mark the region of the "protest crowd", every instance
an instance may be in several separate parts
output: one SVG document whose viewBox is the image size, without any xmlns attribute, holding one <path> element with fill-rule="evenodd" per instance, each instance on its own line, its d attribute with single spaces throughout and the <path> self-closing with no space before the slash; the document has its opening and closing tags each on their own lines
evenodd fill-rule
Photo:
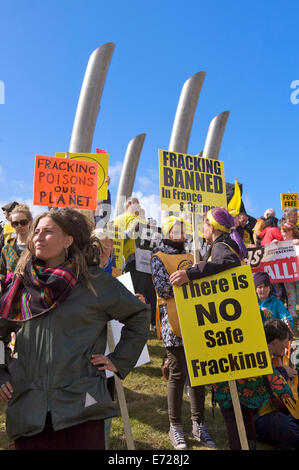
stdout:
<svg viewBox="0 0 299 470">
<path fill-rule="evenodd" d="M 217 285 L 225 292 L 225 272 L 235 272 L 251 264 L 254 287 L 254 300 L 259 308 L 260 322 L 272 367 L 272 373 L 245 376 L 247 355 L 230 360 L 230 364 L 244 373 L 235 382 L 249 450 L 255 450 L 257 441 L 270 445 L 273 449 L 298 450 L 299 444 L 297 320 L 299 304 L 299 280 L 294 280 L 289 276 L 273 279 L 271 268 L 260 267 L 251 260 L 261 259 L 266 249 L 284 246 L 299 246 L 298 210 L 294 207 L 286 208 L 278 220 L 274 209 L 268 208 L 258 220 L 247 214 L 243 205 L 236 210 L 216 206 L 203 213 L 199 236 L 198 259 L 194 258 L 191 221 L 183 214 L 169 214 L 161 219 L 161 227 L 146 215 L 137 198 L 127 198 L 122 214 L 111 220 L 111 199 L 109 191 L 107 201 L 100 201 L 95 211 L 53 207 L 34 218 L 26 205 L 14 201 L 1 208 L 5 217 L 1 235 L 0 278 L 0 399 L 7 404 L 6 431 L 12 448 L 17 450 L 32 449 L 37 450 L 82 449 L 103 450 L 109 448 L 109 431 L 113 417 L 119 416 L 114 377 L 124 379 L 134 367 L 151 333 L 163 343 L 165 355 L 161 358 L 161 381 L 167 380 L 167 395 L 165 405 L 169 420 L 169 440 L 175 450 L 187 450 L 182 417 L 182 401 L 185 392 L 189 396 L 192 435 L 200 444 L 215 450 L 218 444 L 205 422 L 207 388 L 212 394 L 213 406 L 219 406 L 226 427 L 229 450 L 242 450 L 241 439 L 228 379 L 192 386 L 186 352 L 188 338 L 183 338 L 175 295 L 178 288 L 187 296 L 187 285 L 203 297 L 213 285 L 209 279 L 221 275 Z M 113 351 L 106 351 L 108 323 L 114 320 L 122 324 L 121 338 Z M 225 338 L 211 329 L 206 337 L 211 348 Z M 241 342 L 241 330 L 226 328 L 225 341 L 232 335 L 234 342 Z M 125 274 L 130 274 L 134 290 L 130 292 L 117 278 Z M 256 353 L 260 372 L 265 365 L 265 355 Z M 203 376 L 210 366 L 200 358 L 198 363 Z M 199 323 L 208 313 L 197 310 Z M 224 370 L 229 361 L 223 359 L 217 363 Z M 245 286 L 244 277 L 239 276 L 239 287 Z M 147 255 L 140 264 L 141 255 Z M 114 235 L 120 234 L 121 242 Z"/>
</svg>

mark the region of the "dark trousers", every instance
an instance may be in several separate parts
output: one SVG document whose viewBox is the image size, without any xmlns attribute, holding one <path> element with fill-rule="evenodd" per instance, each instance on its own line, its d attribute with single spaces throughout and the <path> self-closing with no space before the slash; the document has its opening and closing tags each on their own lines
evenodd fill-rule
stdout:
<svg viewBox="0 0 299 470">
<path fill-rule="evenodd" d="M 229 445 L 230 450 L 241 450 L 241 445 L 236 421 L 233 407 L 227 408 L 229 409 L 221 408 L 222 415 L 225 421 L 228 435 Z M 254 420 L 254 416 L 255 410 L 246 407 L 241 404 L 241 409 L 243 417 L 244 425 L 249 446 L 249 449 L 252 443 L 256 441 L 256 434 Z"/>
<path fill-rule="evenodd" d="M 273 412 L 258 418 L 255 423 L 258 436 L 262 442 L 274 445 L 280 447 L 280 446 L 289 447 L 299 450 L 299 420 L 297 420 L 291 415 L 287 415 L 280 412 Z"/>
<path fill-rule="evenodd" d="M 185 356 L 184 349 L 181 345 L 180 347 L 170 347 L 166 348 L 169 365 L 168 394 L 168 411 L 170 423 L 173 425 L 182 425 L 182 419 L 181 415 L 184 386 L 188 377 L 187 366 Z M 205 396 L 205 386 L 189 387 L 190 396 L 191 414 L 192 421 L 203 422 L 204 420 Z"/>
<path fill-rule="evenodd" d="M 45 426 L 42 432 L 32 436 L 24 436 L 15 440 L 15 449 L 18 450 L 105 450 L 105 443 L 104 420 L 92 420 L 81 423 L 80 424 L 56 431 L 53 430 L 52 422 L 50 413 L 47 413 Z"/>
</svg>

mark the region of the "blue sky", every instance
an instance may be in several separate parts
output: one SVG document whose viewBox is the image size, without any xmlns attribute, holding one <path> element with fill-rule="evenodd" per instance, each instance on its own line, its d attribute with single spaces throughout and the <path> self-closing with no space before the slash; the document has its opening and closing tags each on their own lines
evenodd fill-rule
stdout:
<svg viewBox="0 0 299 470">
<path fill-rule="evenodd" d="M 203 149 L 210 121 L 226 109 L 230 111 L 219 158 L 224 161 L 226 181 L 233 182 L 235 177 L 243 184 L 243 199 L 248 213 L 255 217 L 261 216 L 266 208 L 274 207 L 280 217 L 280 192 L 298 192 L 298 151 L 299 105 L 291 103 L 292 82 L 299 79 L 298 23 L 299 5 L 296 0 L 255 0 L 251 2 L 234 0 L 208 2 L 200 0 L 129 1 L 73 0 L 11 0 L 1 2 L 0 21 L 0 84 L 5 99 L 2 105 L 0 90 L 0 205 L 15 199 L 32 204 L 34 161 L 35 154 L 50 155 L 68 150 L 77 103 L 88 59 L 95 48 L 112 41 L 115 47 L 104 89 L 91 151 L 97 148 L 106 149 L 110 155 L 111 194 L 114 202 L 122 162 L 129 142 L 140 133 L 146 134 L 135 183 L 134 190 L 146 207 L 148 216 L 155 216 L 159 203 L 158 148 L 167 149 L 180 93 L 185 81 L 197 72 L 206 71 L 206 76 L 198 103 L 187 153 L 196 154 Z M 41 209 L 35 206 L 34 213 Z"/>
</svg>

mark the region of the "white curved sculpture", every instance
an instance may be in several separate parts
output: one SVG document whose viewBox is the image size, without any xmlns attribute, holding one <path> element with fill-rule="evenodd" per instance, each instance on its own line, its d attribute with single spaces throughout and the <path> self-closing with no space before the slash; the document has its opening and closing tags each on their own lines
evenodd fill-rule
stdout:
<svg viewBox="0 0 299 470">
<path fill-rule="evenodd" d="M 115 47 L 114 43 L 106 43 L 95 50 L 91 55 L 89 59 L 81 89 L 72 131 L 69 149 L 69 153 L 84 152 L 90 153 L 95 126 L 100 106 L 100 102 L 108 70 L 113 52 Z"/>
<path fill-rule="evenodd" d="M 127 198 L 131 196 L 133 189 L 136 174 L 140 156 L 143 146 L 146 135 L 144 133 L 137 136 L 129 142 L 123 164 L 117 192 L 115 207 L 115 213 L 114 218 L 124 212 L 124 204 Z"/>
<path fill-rule="evenodd" d="M 214 117 L 210 124 L 206 139 L 202 155 L 201 157 L 218 159 L 221 145 L 228 118 L 231 111 L 226 111 Z"/>
<path fill-rule="evenodd" d="M 204 72 L 198 72 L 188 79 L 183 86 L 178 104 L 169 144 L 169 151 L 187 153 L 191 131 L 198 100 L 206 73 Z"/>
</svg>

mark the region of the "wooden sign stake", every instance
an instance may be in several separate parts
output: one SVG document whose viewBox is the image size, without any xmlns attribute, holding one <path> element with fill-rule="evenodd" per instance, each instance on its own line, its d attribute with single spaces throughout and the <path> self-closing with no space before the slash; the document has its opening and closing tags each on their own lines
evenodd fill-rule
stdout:
<svg viewBox="0 0 299 470">
<path fill-rule="evenodd" d="M 117 391 L 118 400 L 122 418 L 124 426 L 124 431 L 125 433 L 127 446 L 128 450 L 135 450 L 135 446 L 131 429 L 129 416 L 126 402 L 125 395 L 121 380 L 116 374 L 114 374 L 116 391 Z M 115 347 L 114 341 L 113 337 L 110 323 L 108 323 L 107 338 L 108 345 L 110 352 L 114 351 Z"/>
</svg>

